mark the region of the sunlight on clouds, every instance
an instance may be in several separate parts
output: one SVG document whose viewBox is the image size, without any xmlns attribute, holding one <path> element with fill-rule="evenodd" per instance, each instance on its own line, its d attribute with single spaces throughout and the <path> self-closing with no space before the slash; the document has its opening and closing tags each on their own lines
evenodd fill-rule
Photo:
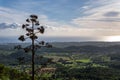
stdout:
<svg viewBox="0 0 120 80">
<path fill-rule="evenodd" d="M 114 42 L 120 41 L 120 36 L 109 36 L 105 38 L 105 41 Z"/>
<path fill-rule="evenodd" d="M 79 19 L 74 19 L 74 21 L 73 22 L 79 26 L 81 28 L 87 28 L 92 29 L 90 28 L 95 29 L 120 29 L 120 22 L 118 21 L 110 20 L 100 19 L 102 20 L 98 19 L 92 19 L 94 18 L 90 19 L 85 19 L 77 18 Z"/>
</svg>

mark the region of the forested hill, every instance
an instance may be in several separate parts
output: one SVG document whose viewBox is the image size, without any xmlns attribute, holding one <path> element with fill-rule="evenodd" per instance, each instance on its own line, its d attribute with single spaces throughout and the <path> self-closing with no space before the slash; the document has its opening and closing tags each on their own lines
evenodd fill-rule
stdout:
<svg viewBox="0 0 120 80">
<path fill-rule="evenodd" d="M 66 72 L 66 71 L 64 71 L 64 70 L 71 71 L 72 70 L 73 72 L 71 72 L 71 73 L 75 72 L 74 74 L 77 75 L 77 74 L 81 75 L 80 74 L 82 75 L 81 72 L 79 73 L 79 71 L 81 71 L 82 69 L 80 67 L 83 67 L 83 70 L 85 70 L 84 72 L 85 72 L 86 70 L 88 70 L 86 73 L 82 73 L 87 75 L 86 73 L 88 73 L 88 74 L 92 74 L 92 75 L 88 75 L 88 76 L 95 76 L 93 75 L 94 73 L 91 72 L 90 73 L 88 73 L 89 70 L 91 71 L 94 70 L 94 69 L 92 69 L 93 68 L 87 69 L 90 65 L 91 67 L 95 67 L 98 66 L 98 67 L 102 67 L 102 68 L 105 67 L 107 68 L 110 69 L 110 71 L 115 71 L 115 72 L 107 72 L 107 73 L 106 72 L 104 76 L 106 77 L 106 74 L 108 77 L 109 73 L 112 73 L 113 77 L 115 73 L 115 76 L 116 76 L 116 68 L 117 70 L 120 70 L 120 44 L 119 43 L 106 43 L 104 42 L 104 43 L 96 43 L 96 42 L 92 42 L 92 43 L 88 42 L 87 43 L 78 43 L 76 42 L 76 43 L 52 43 L 53 46 L 53 48 L 42 48 L 36 51 L 36 54 L 35 54 L 35 64 L 39 65 L 39 64 L 43 64 L 46 61 L 50 59 L 53 59 L 54 62 L 53 62 L 53 64 L 50 65 L 52 65 L 54 64 L 57 65 L 57 67 L 61 65 L 59 65 L 61 63 L 62 64 L 62 67 L 64 65 L 64 67 L 66 67 L 66 65 L 69 65 L 69 67 L 72 66 L 72 68 L 63 69 L 64 72 L 63 73 L 61 72 L 61 74 L 65 74 L 65 75 L 70 72 L 64 73 L 64 72 Z M 19 58 L 23 58 L 24 57 L 24 61 L 25 63 L 23 63 L 27 65 L 27 64 L 31 64 L 31 52 L 30 53 L 26 53 L 23 50 L 16 50 L 14 48 L 15 45 L 22 45 L 22 46 L 27 46 L 27 45 L 30 45 L 26 43 L 26 44 L 19 44 L 17 43 L 17 44 L 13 44 L 12 42 L 11 44 L 2 44 L 0 45 L 0 59 L 1 59 L 0 62 L 1 64 L 5 64 L 5 65 L 18 65 L 19 64 L 19 60 L 18 60 Z M 97 73 L 99 73 L 100 72 L 101 74 L 99 74 L 103 76 L 103 75 L 102 75 L 103 73 L 100 72 L 102 69 L 100 71 L 98 71 L 99 70 L 99 68 L 95 68 L 95 70 L 97 70 L 98 72 Z M 62 59 L 62 62 L 59 62 Z M 84 67 L 86 67 L 86 69 L 84 69 Z M 80 68 L 79 70 L 76 69 Z M 113 70 L 111 70 L 111 67 Z M 93 71 L 93 72 L 96 72 L 96 71 Z M 96 76 L 99 77 L 99 75 Z M 115 80 L 115 78 L 112 79 Z M 116 80 L 118 80 L 117 77 Z M 95 80 L 98 80 L 98 79 L 95 79 Z M 99 80 L 102 80 L 102 79 L 99 79 Z M 72 68 L 74 68 L 73 70 Z M 78 73 L 76 74 L 76 72 Z M 120 72 L 120 71 L 117 71 Z"/>
<path fill-rule="evenodd" d="M 48 53 L 53 52 L 57 52 L 59 53 L 64 52 L 68 52 L 73 53 L 73 52 L 77 53 L 75 52 L 80 53 L 119 53 L 120 51 L 120 42 L 57 42 L 59 43 L 55 42 L 57 43 L 51 43 L 53 46 L 53 48 L 48 48 L 50 49 L 46 48 L 42 48 L 36 52 L 40 53 L 45 52 L 50 52 Z M 29 45 L 29 43 L 21 44 L 10 43 L 8 44 L 1 44 L 0 46 L 0 50 L 12 51 L 14 50 L 14 46 L 16 45 L 20 45 L 25 46 Z"/>
<path fill-rule="evenodd" d="M 56 52 L 59 53 L 63 52 L 72 53 L 119 53 L 120 51 L 120 45 L 109 46 L 105 47 L 94 46 L 90 45 L 85 45 L 87 46 L 71 46 L 63 48 L 57 48 L 55 47 L 47 49 L 49 48 L 42 48 L 39 50 L 37 51 L 40 52 L 50 52 L 48 53 L 52 52 Z"/>
<path fill-rule="evenodd" d="M 56 47 L 62 48 L 72 46 L 88 46 L 88 45 L 101 47 L 105 47 L 109 46 L 120 45 L 120 42 L 53 42 L 52 45 Z"/>
<path fill-rule="evenodd" d="M 64 48 L 62 47 L 75 46 L 84 46 L 88 45 L 99 46 L 105 47 L 106 46 L 116 45 L 120 45 L 120 42 L 48 42 L 51 43 L 53 46 L 58 47 L 62 48 L 60 47 Z M 0 45 L 8 46 L 9 44 L 9 46 L 20 45 L 18 44 L 23 45 L 29 45 L 31 43 L 0 43 Z"/>
</svg>

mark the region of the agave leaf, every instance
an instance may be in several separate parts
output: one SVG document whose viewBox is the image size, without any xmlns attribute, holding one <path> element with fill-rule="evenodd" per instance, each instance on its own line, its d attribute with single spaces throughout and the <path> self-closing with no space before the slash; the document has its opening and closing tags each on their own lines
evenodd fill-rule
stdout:
<svg viewBox="0 0 120 80">
<path fill-rule="evenodd" d="M 27 33 L 26 36 L 30 36 L 30 33 Z"/>
<path fill-rule="evenodd" d="M 29 24 L 26 24 L 26 26 L 29 26 Z"/>
<path fill-rule="evenodd" d="M 36 48 L 41 48 L 41 46 L 39 45 L 35 45 Z"/>
<path fill-rule="evenodd" d="M 25 21 L 29 23 L 31 21 L 29 19 L 25 19 L 27 20 Z"/>
<path fill-rule="evenodd" d="M 43 41 L 41 41 L 41 44 L 44 45 L 46 43 Z"/>
<path fill-rule="evenodd" d="M 39 38 L 35 35 L 31 35 L 30 38 L 32 39 L 36 39 Z"/>
<path fill-rule="evenodd" d="M 32 30 L 34 29 L 26 28 L 26 31 L 30 32 L 30 33 L 34 31 Z"/>
<path fill-rule="evenodd" d="M 22 26 L 23 29 L 27 27 L 26 26 L 24 23 Z"/>
<path fill-rule="evenodd" d="M 52 48 L 52 45 L 48 44 L 50 45 L 47 45 L 47 48 Z"/>
<path fill-rule="evenodd" d="M 39 44 L 44 45 L 45 43 L 46 42 L 43 41 L 39 42 Z"/>
<path fill-rule="evenodd" d="M 33 19 L 37 19 L 38 17 L 39 16 L 32 14 L 34 15 L 30 15 L 31 18 Z"/>
<path fill-rule="evenodd" d="M 39 21 L 36 21 L 35 25 L 37 26 L 41 25 L 39 23 Z"/>
<path fill-rule="evenodd" d="M 46 47 L 49 48 L 53 48 L 51 47 L 53 46 L 48 43 L 46 43 Z"/>
<path fill-rule="evenodd" d="M 35 36 L 34 35 L 34 39 L 37 39 L 39 37 Z"/>
<path fill-rule="evenodd" d="M 42 25 L 41 28 L 40 27 L 39 32 L 43 34 L 45 29 L 44 28 Z"/>
<path fill-rule="evenodd" d="M 21 35 L 18 39 L 21 41 L 25 41 L 24 35 Z"/>
<path fill-rule="evenodd" d="M 33 22 L 36 22 L 36 19 L 29 19 Z"/>
</svg>

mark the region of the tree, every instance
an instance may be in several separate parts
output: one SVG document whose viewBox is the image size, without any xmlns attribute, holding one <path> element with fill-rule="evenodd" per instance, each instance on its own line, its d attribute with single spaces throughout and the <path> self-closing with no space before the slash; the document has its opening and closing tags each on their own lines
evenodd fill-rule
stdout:
<svg viewBox="0 0 120 80">
<path fill-rule="evenodd" d="M 19 57 L 17 58 L 19 65 L 24 63 L 25 59 L 24 57 Z"/>
<path fill-rule="evenodd" d="M 40 25 L 39 21 L 38 20 L 38 16 L 36 15 L 30 15 L 30 18 L 26 19 L 26 21 L 27 23 L 22 25 L 22 28 L 26 30 L 28 32 L 24 35 L 21 35 L 18 39 L 23 42 L 24 41 L 27 39 L 30 39 L 31 41 L 31 45 L 24 48 L 21 47 L 21 45 L 16 46 L 15 48 L 19 49 L 23 49 L 26 53 L 30 51 L 32 52 L 32 80 L 34 80 L 34 73 L 35 75 L 34 70 L 34 61 L 35 51 L 40 48 L 42 47 L 46 47 L 50 48 L 53 46 L 48 43 L 43 42 L 45 41 L 40 41 L 40 42 L 36 39 L 38 39 L 38 36 L 35 34 L 39 33 L 43 34 L 45 31 L 44 27 Z"/>
</svg>

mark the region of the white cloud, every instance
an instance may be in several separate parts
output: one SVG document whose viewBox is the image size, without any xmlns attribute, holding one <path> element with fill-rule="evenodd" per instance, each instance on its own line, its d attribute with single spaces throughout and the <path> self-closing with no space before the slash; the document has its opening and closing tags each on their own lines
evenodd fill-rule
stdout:
<svg viewBox="0 0 120 80">
<path fill-rule="evenodd" d="M 95 37 L 95 38 L 103 40 L 103 38 L 101 37 L 107 36 L 120 35 L 120 22 L 119 24 L 120 18 L 120 1 L 118 0 L 95 0 L 90 0 L 90 2 L 88 2 L 82 7 L 81 7 L 83 10 L 82 14 L 84 14 L 85 15 L 74 19 L 70 22 L 69 23 L 71 24 L 65 23 L 63 23 L 51 20 L 45 15 L 43 14 L 37 14 L 39 17 L 40 23 L 43 25 L 47 26 L 45 34 L 43 36 L 49 37 L 47 36 L 54 37 Z M 0 8 L 0 22 L 5 22 L 12 23 L 16 22 L 20 24 L 24 23 L 26 18 L 29 17 L 30 13 L 18 11 L 17 10 L 1 7 Z M 0 37 L 7 36 L 16 36 L 24 33 L 21 29 L 17 28 L 18 29 L 7 29 L 0 31 Z M 5 33 L 9 32 L 8 33 L 10 34 L 3 34 Z M 35 2 L 34 4 L 36 4 Z M 98 38 L 99 37 L 101 38 Z"/>
<path fill-rule="evenodd" d="M 91 6 L 86 6 L 88 5 L 81 7 L 84 9 L 89 9 L 90 7 Z"/>
<path fill-rule="evenodd" d="M 98 0 L 96 1 L 92 0 L 86 4 L 89 6 L 93 5 L 91 6 L 93 6 L 91 9 L 87 10 L 86 9 L 83 13 L 87 15 L 87 16 L 80 17 L 73 19 L 72 23 L 77 25 L 80 28 L 86 29 L 90 29 L 92 32 L 94 28 L 94 30 L 95 30 L 93 35 L 100 36 L 98 35 L 105 36 L 116 35 L 120 35 L 120 21 L 119 23 L 120 19 L 120 1 L 118 0 Z"/>
<path fill-rule="evenodd" d="M 25 33 L 25 31 L 20 28 L 15 29 L 7 28 L 9 29 L 0 30 L 0 37 L 15 37 L 20 35 L 24 35 L 22 34 Z"/>
<path fill-rule="evenodd" d="M 0 7 L 0 22 L 3 23 L 1 22 L 5 23 L 3 22 L 10 23 L 23 23 L 23 21 L 26 17 L 26 16 L 29 14 L 21 11 L 18 11 L 16 10 L 3 7 Z"/>
<path fill-rule="evenodd" d="M 55 21 L 49 20 L 47 16 L 46 15 L 38 14 L 39 18 L 40 24 L 43 25 L 47 26 L 47 30 L 46 28 L 47 31 L 45 35 L 48 36 L 46 35 L 53 36 L 79 36 L 76 34 L 79 34 L 79 30 L 75 29 L 71 26 L 67 24 L 63 24 Z M 25 23 L 25 19 L 29 17 L 29 14 L 27 13 L 22 12 L 12 9 L 1 7 L 0 8 L 0 14 L 1 12 L 0 17 L 1 15 L 0 22 L 3 23 L 7 23 L 11 24 L 13 23 L 17 23 L 21 25 L 21 24 Z M 7 28 L 0 31 L 0 37 L 11 36 L 17 36 L 24 33 L 24 32 L 23 30 L 18 28 L 16 29 L 12 29 L 8 28 L 7 30 Z M 10 33 L 8 34 L 3 34 L 5 33 Z M 67 35 L 66 33 L 67 31 Z"/>
</svg>

